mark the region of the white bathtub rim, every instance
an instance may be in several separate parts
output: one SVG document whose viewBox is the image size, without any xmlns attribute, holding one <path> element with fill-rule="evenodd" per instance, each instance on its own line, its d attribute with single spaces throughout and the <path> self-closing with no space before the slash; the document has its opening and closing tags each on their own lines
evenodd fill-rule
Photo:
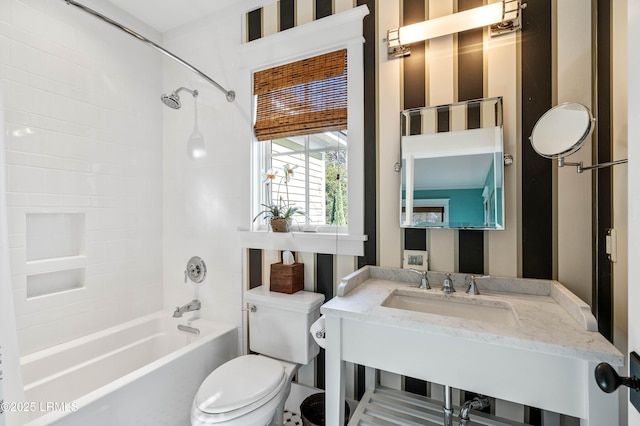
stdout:
<svg viewBox="0 0 640 426">
<path fill-rule="evenodd" d="M 73 401 L 57 401 L 60 402 L 75 403 L 77 411 L 117 390 L 136 379 L 141 377 L 207 343 L 212 339 L 206 334 L 201 334 L 195 341 L 121 377 Z M 47 355 L 61 351 L 80 343 L 91 341 L 118 331 L 158 318 L 162 318 L 168 313 L 160 311 L 118 325 L 51 348 L 52 352 Z M 70 414 L 69 412 L 55 411 L 43 415 L 29 422 L 24 426 L 46 426 Z M 219 328 L 213 336 L 217 337 L 237 329 L 237 327 L 228 324 L 199 319 L 198 322 L 215 324 Z M 36 356 L 33 360 L 41 359 L 46 356 Z"/>
<path fill-rule="evenodd" d="M 163 319 L 172 317 L 172 311 L 158 311 L 121 323 L 112 326 L 66 342 L 19 357 L 21 366 L 22 365 L 39 360 L 77 346 L 86 343 L 91 342 L 110 335 L 150 321 L 154 319 Z"/>
</svg>

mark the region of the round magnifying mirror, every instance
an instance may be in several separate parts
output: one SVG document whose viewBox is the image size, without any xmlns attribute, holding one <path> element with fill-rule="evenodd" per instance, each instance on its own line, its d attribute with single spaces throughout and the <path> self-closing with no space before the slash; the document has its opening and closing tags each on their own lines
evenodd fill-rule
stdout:
<svg viewBox="0 0 640 426">
<path fill-rule="evenodd" d="M 546 158 L 563 158 L 579 150 L 592 133 L 596 121 L 587 107 L 578 103 L 569 102 L 558 105 L 550 109 L 538 120 L 533 129 L 530 139 L 533 149 L 540 155 Z"/>
</svg>

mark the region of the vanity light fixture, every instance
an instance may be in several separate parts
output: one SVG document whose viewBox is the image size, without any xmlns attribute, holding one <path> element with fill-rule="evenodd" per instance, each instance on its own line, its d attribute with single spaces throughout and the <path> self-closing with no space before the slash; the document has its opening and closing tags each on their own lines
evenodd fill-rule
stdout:
<svg viewBox="0 0 640 426">
<path fill-rule="evenodd" d="M 390 58 L 396 58 L 410 55 L 410 49 L 407 45 L 420 41 L 431 39 L 464 31 L 485 26 L 490 26 L 490 32 L 493 37 L 521 29 L 521 10 L 526 8 L 526 3 L 521 3 L 521 0 L 502 0 L 484 6 L 448 15 L 387 31 L 387 37 L 388 53 Z"/>
</svg>

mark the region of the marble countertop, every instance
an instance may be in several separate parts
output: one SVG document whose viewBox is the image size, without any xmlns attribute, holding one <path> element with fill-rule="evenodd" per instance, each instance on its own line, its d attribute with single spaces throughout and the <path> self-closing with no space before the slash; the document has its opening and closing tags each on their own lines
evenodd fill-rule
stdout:
<svg viewBox="0 0 640 426">
<path fill-rule="evenodd" d="M 408 270 L 367 266 L 344 278 L 338 289 L 338 295 L 323 305 L 321 309 L 322 314 L 378 324 L 398 327 L 474 341 L 596 362 L 607 362 L 614 366 L 623 366 L 625 357 L 597 331 L 597 325 L 588 305 L 556 281 L 507 278 L 491 278 L 476 281 L 481 295 L 469 295 L 465 293 L 465 274 L 450 274 L 457 292 L 447 296 L 440 291 L 444 273 L 429 272 L 428 276 L 432 290 L 417 289 L 421 276 Z M 512 307 L 517 322 L 513 325 L 454 317 L 380 306 L 395 289 L 432 293 L 430 297 L 470 303 L 489 304 L 497 300 Z"/>
</svg>

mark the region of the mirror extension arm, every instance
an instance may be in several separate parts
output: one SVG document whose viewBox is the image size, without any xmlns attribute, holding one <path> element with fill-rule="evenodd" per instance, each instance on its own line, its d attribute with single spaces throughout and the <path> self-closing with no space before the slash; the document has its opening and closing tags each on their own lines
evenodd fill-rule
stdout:
<svg viewBox="0 0 640 426">
<path fill-rule="evenodd" d="M 530 139 L 533 150 L 543 157 L 558 160 L 558 167 L 569 166 L 576 166 L 578 174 L 588 170 L 599 169 L 629 162 L 625 159 L 588 166 L 584 166 L 582 162 L 566 162 L 564 158 L 578 151 L 590 137 L 594 129 L 596 120 L 587 106 L 573 102 L 566 102 L 553 107 L 542 115 L 534 126 Z"/>
<path fill-rule="evenodd" d="M 615 161 L 603 163 L 595 165 L 587 166 L 583 166 L 583 161 L 577 162 L 568 162 L 564 161 L 564 157 L 560 157 L 562 158 L 558 158 L 558 167 L 571 166 L 576 166 L 577 170 L 577 173 L 581 173 L 586 170 L 591 170 L 614 166 L 615 165 L 627 163 L 629 159 L 623 159 Z"/>
</svg>

